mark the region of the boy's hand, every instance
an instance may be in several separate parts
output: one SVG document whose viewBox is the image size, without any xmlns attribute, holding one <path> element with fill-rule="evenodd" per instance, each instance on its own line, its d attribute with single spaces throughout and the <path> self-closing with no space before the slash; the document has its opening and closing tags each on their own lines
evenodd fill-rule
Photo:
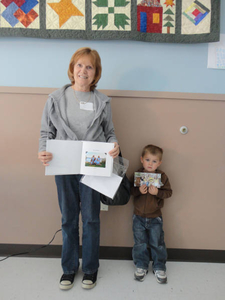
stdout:
<svg viewBox="0 0 225 300">
<path fill-rule="evenodd" d="M 158 188 L 153 185 L 150 185 L 149 190 L 148 188 L 148 192 L 152 195 L 157 195 L 158 193 Z"/>
<path fill-rule="evenodd" d="M 139 192 L 140 190 L 141 194 L 146 194 L 148 190 L 147 186 L 145 185 L 147 184 L 143 185 L 139 187 Z"/>
</svg>

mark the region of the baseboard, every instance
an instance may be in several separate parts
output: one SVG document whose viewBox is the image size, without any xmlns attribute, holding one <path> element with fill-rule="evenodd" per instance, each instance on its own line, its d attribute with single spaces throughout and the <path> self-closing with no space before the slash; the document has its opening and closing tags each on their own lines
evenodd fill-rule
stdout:
<svg viewBox="0 0 225 300">
<path fill-rule="evenodd" d="M 0 256 L 3 257 L 9 256 L 32 257 L 55 258 L 61 257 L 61 253 L 62 245 L 52 245 L 44 246 L 40 245 L 14 244 L 0 244 Z M 225 250 L 210 250 L 188 249 L 176 249 L 168 248 L 168 261 L 198 262 L 223 263 L 225 263 Z M 100 246 L 100 259 L 130 260 L 132 260 L 132 247 L 118 247 L 104 246 Z M 80 246 L 80 258 L 82 250 Z"/>
</svg>

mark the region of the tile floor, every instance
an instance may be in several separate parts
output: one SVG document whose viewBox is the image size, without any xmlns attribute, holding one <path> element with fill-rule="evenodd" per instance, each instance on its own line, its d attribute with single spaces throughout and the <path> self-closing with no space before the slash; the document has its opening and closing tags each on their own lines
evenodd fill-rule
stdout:
<svg viewBox="0 0 225 300">
<path fill-rule="evenodd" d="M 0 262 L 0 300 L 75 300 L 84 300 L 88 299 L 95 300 L 148 300 L 146 299 L 159 300 L 221 300 L 225 299 L 225 264 L 201 263 L 179 262 L 168 262 L 167 267 L 168 283 L 163 285 L 157 283 L 153 274 L 150 269 L 145 281 L 141 282 L 135 281 L 133 275 L 134 269 L 133 262 L 128 260 L 100 260 L 100 266 L 97 284 L 95 288 L 91 290 L 85 290 L 81 288 L 82 273 L 80 270 L 75 278 L 75 283 L 73 289 L 66 291 L 61 291 L 58 286 L 58 282 L 61 275 L 60 259 L 56 258 L 34 258 L 12 257 Z"/>
</svg>

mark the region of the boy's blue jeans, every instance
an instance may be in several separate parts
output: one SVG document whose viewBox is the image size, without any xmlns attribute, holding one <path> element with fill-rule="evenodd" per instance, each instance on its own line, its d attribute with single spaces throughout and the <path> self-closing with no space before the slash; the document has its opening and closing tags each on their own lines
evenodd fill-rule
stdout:
<svg viewBox="0 0 225 300">
<path fill-rule="evenodd" d="M 152 218 L 143 218 L 137 215 L 133 215 L 133 229 L 134 241 L 135 243 L 132 252 L 133 260 L 136 267 L 148 270 L 150 259 L 148 250 L 148 246 L 150 247 L 151 255 L 153 261 L 152 266 L 154 271 L 159 270 L 166 271 L 167 252 L 164 240 L 163 221 L 162 217 Z"/>
<path fill-rule="evenodd" d="M 76 273 L 79 267 L 79 216 L 81 211 L 83 228 L 82 243 L 82 269 L 84 273 L 91 274 L 97 271 L 99 266 L 99 251 L 100 229 L 100 220 L 99 216 L 100 212 L 100 194 L 94 190 L 85 185 L 80 182 L 82 175 L 56 175 L 55 179 L 57 187 L 59 204 L 62 216 L 62 234 L 63 238 L 62 257 L 61 261 L 64 274 L 69 274 Z"/>
</svg>

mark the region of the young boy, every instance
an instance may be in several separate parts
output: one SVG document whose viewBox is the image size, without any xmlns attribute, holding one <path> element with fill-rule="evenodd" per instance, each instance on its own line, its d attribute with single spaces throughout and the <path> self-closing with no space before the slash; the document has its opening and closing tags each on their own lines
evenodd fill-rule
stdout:
<svg viewBox="0 0 225 300">
<path fill-rule="evenodd" d="M 155 275 L 158 283 L 167 283 L 166 268 L 167 252 L 164 240 L 163 223 L 161 208 L 163 207 L 164 199 L 171 197 L 172 191 L 168 178 L 165 173 L 157 169 L 162 164 L 163 149 L 153 145 L 148 145 L 142 150 L 141 162 L 143 167 L 136 172 L 140 172 L 161 174 L 161 181 L 163 185 L 159 189 L 153 185 L 147 188 L 146 184 L 135 188 L 133 184 L 131 188 L 131 193 L 134 197 L 133 233 L 135 243 L 132 252 L 133 260 L 136 267 L 136 270 L 134 274 L 136 280 L 143 281 L 148 271 L 150 259 L 148 249 L 149 245 L 151 253 L 153 272 Z"/>
</svg>

